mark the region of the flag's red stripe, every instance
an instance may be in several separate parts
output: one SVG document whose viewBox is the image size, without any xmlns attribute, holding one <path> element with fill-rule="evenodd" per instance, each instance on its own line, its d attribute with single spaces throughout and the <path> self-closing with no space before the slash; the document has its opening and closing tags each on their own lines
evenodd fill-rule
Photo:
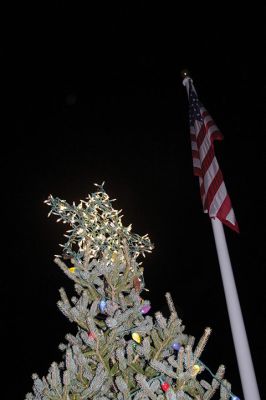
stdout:
<svg viewBox="0 0 266 400">
<path fill-rule="evenodd" d="M 203 123 L 199 132 L 196 136 L 196 140 L 198 148 L 200 148 L 200 147 L 204 140 L 206 135 L 206 132 L 204 124 Z"/>
<path fill-rule="evenodd" d="M 197 167 L 193 167 L 193 172 L 195 176 L 202 176 L 202 174 L 201 169 Z"/>
<path fill-rule="evenodd" d="M 208 151 L 201 165 L 201 169 L 203 174 L 205 175 L 208 170 L 210 166 L 213 161 L 214 157 L 215 157 L 214 152 L 214 151 L 212 144 Z"/>
<path fill-rule="evenodd" d="M 228 215 L 232 207 L 231 206 L 231 202 L 229 197 L 228 194 L 227 194 L 221 206 L 216 215 L 219 219 L 223 218 Z"/>
<path fill-rule="evenodd" d="M 210 120 L 206 123 L 205 124 L 206 129 L 208 132 L 208 129 L 212 127 L 214 125 L 215 125 L 214 121 L 212 120 Z"/>
<path fill-rule="evenodd" d="M 227 195 L 218 211 L 216 215 L 219 220 L 220 218 L 221 222 L 222 222 L 234 230 L 239 233 L 239 229 L 237 221 L 233 224 L 228 220 L 226 218 L 232 208 L 231 201 L 228 194 Z"/>
<path fill-rule="evenodd" d="M 239 233 L 240 231 L 239 232 L 239 227 L 237 221 L 235 221 L 235 224 L 233 224 L 229 221 L 223 218 L 224 219 L 220 219 L 222 223 L 223 223 L 229 227 L 236 232 Z"/>
<path fill-rule="evenodd" d="M 195 158 L 199 159 L 200 160 L 199 152 L 196 150 L 192 150 L 192 157 Z"/>
<path fill-rule="evenodd" d="M 218 130 L 216 131 L 214 131 L 211 135 L 211 141 L 213 142 L 215 140 L 223 140 L 223 136 L 221 132 Z"/>
<path fill-rule="evenodd" d="M 223 176 L 221 170 L 219 169 L 212 181 L 209 187 L 206 195 L 204 207 L 205 207 L 209 210 L 211 204 L 217 192 L 223 181 Z"/>
</svg>

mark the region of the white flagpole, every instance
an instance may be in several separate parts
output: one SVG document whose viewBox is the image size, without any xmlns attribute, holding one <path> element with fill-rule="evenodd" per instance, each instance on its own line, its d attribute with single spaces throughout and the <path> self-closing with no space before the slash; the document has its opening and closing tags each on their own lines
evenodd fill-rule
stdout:
<svg viewBox="0 0 266 400">
<path fill-rule="evenodd" d="M 237 360 L 241 382 L 245 400 L 260 400 L 260 397 L 250 351 L 246 332 L 240 305 L 234 277 L 223 227 L 223 226 L 220 220 L 216 218 L 211 218 L 212 227 L 215 240 L 216 247 L 220 268 L 229 317 L 233 339 Z M 182 71 L 183 80 L 183 84 L 186 88 L 188 94 L 189 91 L 189 76 L 188 71 Z"/>
<path fill-rule="evenodd" d="M 260 400 L 260 397 L 253 365 L 245 327 L 241 310 L 230 259 L 222 223 L 219 219 L 215 218 L 216 219 L 211 218 L 211 220 L 216 247 L 220 268 L 229 317 L 233 339 L 238 365 L 245 400 Z"/>
</svg>

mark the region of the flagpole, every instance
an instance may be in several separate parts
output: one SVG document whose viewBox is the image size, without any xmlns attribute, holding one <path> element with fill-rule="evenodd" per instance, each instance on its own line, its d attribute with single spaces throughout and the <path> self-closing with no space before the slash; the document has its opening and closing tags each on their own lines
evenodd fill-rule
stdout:
<svg viewBox="0 0 266 400">
<path fill-rule="evenodd" d="M 226 240 L 222 223 L 218 218 L 211 218 L 212 227 L 213 231 L 220 268 L 228 312 L 233 339 L 236 355 L 245 400 L 260 400 L 260 397 L 253 365 L 245 327 L 242 314 L 237 291 Z M 189 73 L 186 69 L 182 71 L 183 84 L 186 88 L 188 95 L 189 93 Z"/>
<path fill-rule="evenodd" d="M 237 291 L 228 249 L 224 232 L 223 226 L 220 220 L 216 218 L 211 218 L 212 227 L 214 236 L 223 284 L 233 339 L 238 365 L 245 400 L 260 400 L 260 397 L 253 365 L 245 327 L 242 314 Z"/>
</svg>

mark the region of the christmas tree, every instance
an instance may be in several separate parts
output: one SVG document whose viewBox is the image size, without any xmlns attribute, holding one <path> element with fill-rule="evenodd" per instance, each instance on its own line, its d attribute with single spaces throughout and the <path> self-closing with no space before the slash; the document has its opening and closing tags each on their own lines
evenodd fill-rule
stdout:
<svg viewBox="0 0 266 400">
<path fill-rule="evenodd" d="M 213 398 L 216 393 L 221 400 L 232 398 L 237 399 L 232 393 L 230 383 L 223 378 L 225 369 L 222 364 L 214 375 L 200 359 L 211 331 L 209 327 L 195 346 L 195 337 L 184 333 L 185 328 L 177 314 L 170 294 L 166 292 L 166 299 L 169 309 L 169 318 L 164 317 L 161 312 L 156 312 L 154 317 L 148 315 L 151 311 L 151 303 L 145 299 L 145 285 L 141 263 L 138 258 L 150 252 L 153 248 L 148 235 L 140 236 L 131 232 L 131 226 L 123 227 L 121 212 L 113 208 L 113 202 L 106 193 L 102 185 L 97 185 L 97 190 L 77 205 L 70 205 L 64 200 L 50 196 L 46 202 L 51 209 L 49 213 L 58 216 L 58 220 L 70 226 L 65 235 L 66 243 L 62 245 L 62 255 L 57 255 L 54 261 L 74 283 L 76 296 L 69 299 L 64 289 L 60 289 L 61 298 L 58 302 L 58 307 L 69 320 L 77 325 L 77 335 L 66 334 L 66 343 L 59 346 L 63 353 L 63 360 L 60 364 L 52 363 L 47 376 L 40 379 L 37 374 L 33 374 L 33 392 L 26 395 L 27 400 L 40 400 L 135 399 L 200 399 L 207 400 Z M 210 384 L 204 378 L 207 370 L 213 376 Z"/>
</svg>

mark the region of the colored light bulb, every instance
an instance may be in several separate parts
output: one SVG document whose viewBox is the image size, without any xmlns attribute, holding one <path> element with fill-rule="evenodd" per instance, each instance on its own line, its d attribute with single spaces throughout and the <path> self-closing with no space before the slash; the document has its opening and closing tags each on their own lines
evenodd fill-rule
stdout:
<svg viewBox="0 0 266 400">
<path fill-rule="evenodd" d="M 70 269 L 69 267 L 69 272 L 74 273 L 76 269 L 75 267 L 71 267 Z"/>
<path fill-rule="evenodd" d="M 139 344 L 140 342 L 141 344 L 141 339 L 140 335 L 136 332 L 135 332 L 133 333 L 132 334 L 132 339 Z"/>
<path fill-rule="evenodd" d="M 142 314 L 146 314 L 150 311 L 151 307 L 151 306 L 147 304 L 143 306 L 142 306 L 140 310 L 140 311 Z"/>
<path fill-rule="evenodd" d="M 140 281 L 139 277 L 134 277 L 133 279 L 133 283 L 134 287 L 137 292 L 140 292 L 141 288 L 141 279 Z"/>
<path fill-rule="evenodd" d="M 106 308 L 106 301 L 103 299 L 102 299 L 99 304 L 99 306 L 101 313 L 105 313 L 104 312 Z"/>
<path fill-rule="evenodd" d="M 198 374 L 200 370 L 200 366 L 196 364 L 192 367 L 192 376 L 194 376 Z"/>
<path fill-rule="evenodd" d="M 168 391 L 170 387 L 169 383 L 165 382 L 163 383 L 162 383 L 161 387 L 164 392 L 167 392 Z"/>
<path fill-rule="evenodd" d="M 178 342 L 174 342 L 172 345 L 172 348 L 177 351 L 179 350 L 181 346 Z"/>
<path fill-rule="evenodd" d="M 88 332 L 88 337 L 91 339 L 96 339 L 96 335 L 92 332 Z"/>
</svg>

